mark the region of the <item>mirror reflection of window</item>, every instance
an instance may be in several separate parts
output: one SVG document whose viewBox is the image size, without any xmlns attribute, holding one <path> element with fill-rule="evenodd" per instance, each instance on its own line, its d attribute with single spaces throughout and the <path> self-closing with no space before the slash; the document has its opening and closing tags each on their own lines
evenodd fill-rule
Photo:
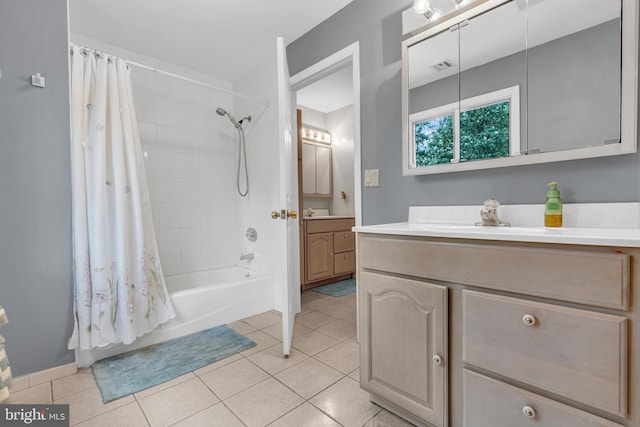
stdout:
<svg viewBox="0 0 640 427">
<path fill-rule="evenodd" d="M 454 157 L 454 118 L 453 114 L 428 119 L 414 123 L 416 161 L 416 167 L 421 167 L 438 164 L 443 164 L 450 163 Z"/>
<path fill-rule="evenodd" d="M 519 85 L 462 100 L 457 102 L 412 114 L 410 120 L 413 129 L 412 146 L 415 153 L 415 167 L 455 163 L 519 155 L 520 147 L 520 117 L 519 108 L 520 90 Z"/>
</svg>

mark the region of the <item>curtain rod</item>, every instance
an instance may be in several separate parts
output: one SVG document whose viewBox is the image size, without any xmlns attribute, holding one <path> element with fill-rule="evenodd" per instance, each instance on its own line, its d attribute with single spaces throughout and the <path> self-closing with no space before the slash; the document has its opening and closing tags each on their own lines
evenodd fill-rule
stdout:
<svg viewBox="0 0 640 427">
<path fill-rule="evenodd" d="M 259 99 L 255 97 L 235 92 L 231 90 L 212 85 L 198 80 L 193 79 L 177 74 L 166 71 L 130 60 L 124 60 L 129 65 L 131 65 L 175 78 L 219 91 L 243 98 L 253 100 L 264 104 L 268 107 L 270 101 Z M 95 54 L 102 55 L 103 53 L 95 49 L 73 43 L 70 44 L 83 50 L 95 53 Z"/>
</svg>

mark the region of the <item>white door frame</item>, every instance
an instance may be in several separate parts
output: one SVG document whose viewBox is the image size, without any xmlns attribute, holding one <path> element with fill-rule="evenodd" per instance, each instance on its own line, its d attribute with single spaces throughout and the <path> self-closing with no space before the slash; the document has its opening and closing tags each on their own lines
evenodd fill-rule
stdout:
<svg viewBox="0 0 640 427">
<path fill-rule="evenodd" d="M 290 77 L 290 85 L 294 93 L 306 86 L 311 84 L 332 73 L 337 69 L 349 63 L 352 65 L 352 72 L 354 101 L 353 105 L 354 109 L 354 192 L 355 226 L 362 226 L 362 198 L 361 179 L 362 175 L 361 166 L 361 124 L 360 101 L 360 76 L 359 53 L 359 42 L 357 41 L 352 44 Z"/>
</svg>

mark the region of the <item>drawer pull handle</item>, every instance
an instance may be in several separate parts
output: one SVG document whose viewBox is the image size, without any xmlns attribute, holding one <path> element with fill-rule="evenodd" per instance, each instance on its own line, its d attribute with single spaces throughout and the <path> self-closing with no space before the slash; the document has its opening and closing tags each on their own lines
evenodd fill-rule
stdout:
<svg viewBox="0 0 640 427">
<path fill-rule="evenodd" d="M 535 409 L 530 406 L 524 406 L 522 409 L 522 411 L 525 417 L 532 419 L 535 418 L 536 414 L 536 413 Z"/>
<path fill-rule="evenodd" d="M 344 259 L 347 259 L 348 257 L 348 255 L 344 255 Z"/>
<path fill-rule="evenodd" d="M 537 320 L 535 317 L 535 316 L 529 314 L 525 314 L 522 319 L 524 324 L 528 326 L 532 326 L 536 325 L 537 321 Z"/>
<path fill-rule="evenodd" d="M 443 361 L 442 357 L 438 355 L 434 355 L 433 357 L 433 361 L 436 365 L 440 365 L 444 362 Z"/>
<path fill-rule="evenodd" d="M 344 234 L 344 238 L 347 238 L 347 234 Z"/>
</svg>

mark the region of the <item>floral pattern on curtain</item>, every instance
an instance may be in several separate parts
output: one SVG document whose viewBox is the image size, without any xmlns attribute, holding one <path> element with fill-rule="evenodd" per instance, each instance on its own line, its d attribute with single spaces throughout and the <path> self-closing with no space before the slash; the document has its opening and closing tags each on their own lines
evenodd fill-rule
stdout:
<svg viewBox="0 0 640 427">
<path fill-rule="evenodd" d="M 0 404 L 9 398 L 9 388 L 12 383 L 12 376 L 10 367 L 5 348 L 5 340 L 0 334 Z M 4 309 L 0 305 L 0 326 L 7 324 L 8 320 Z"/>
<path fill-rule="evenodd" d="M 144 170 L 142 151 L 133 102 L 130 72 L 125 60 L 73 46 L 71 50 L 71 112 L 72 144 L 71 151 L 74 268 L 74 330 L 69 343 L 69 349 L 87 350 L 116 343 L 128 344 L 175 316 L 163 276 L 153 227 L 150 198 Z"/>
</svg>

